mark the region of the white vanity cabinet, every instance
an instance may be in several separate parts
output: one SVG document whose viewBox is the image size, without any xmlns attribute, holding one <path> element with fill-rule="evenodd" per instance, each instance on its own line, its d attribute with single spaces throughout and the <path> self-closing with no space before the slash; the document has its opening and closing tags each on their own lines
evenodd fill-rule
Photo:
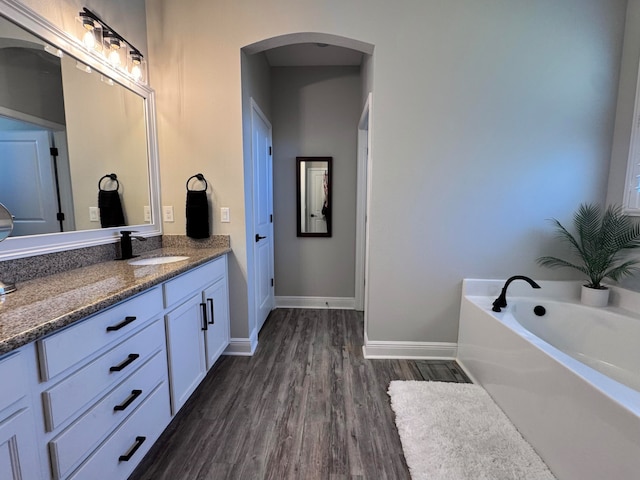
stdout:
<svg viewBox="0 0 640 480">
<path fill-rule="evenodd" d="M 227 257 L 223 256 L 167 282 L 164 285 L 165 307 L 167 311 L 165 316 L 170 376 L 172 411 L 174 415 L 183 405 L 230 342 L 227 276 Z"/>
<path fill-rule="evenodd" d="M 124 479 L 131 473 L 171 419 L 169 399 L 166 353 L 166 340 L 162 315 L 162 294 L 160 286 L 149 290 L 36 342 L 42 381 L 39 385 L 43 411 L 45 438 L 53 479 L 88 479 L 103 478 Z"/>
<path fill-rule="evenodd" d="M 30 371 L 25 361 L 25 356 L 33 349 L 28 347 L 13 352 L 0 360 L 0 383 L 3 387 L 0 391 L 0 479 L 7 480 L 35 479 L 40 478 L 40 463 L 38 459 L 35 422 L 29 393 L 28 380 Z"/>
<path fill-rule="evenodd" d="M 224 255 L 175 277 L 0 357 L 0 480 L 64 480 L 127 479 L 144 456 L 228 345 L 230 338 L 227 272 L 227 257 Z"/>
</svg>

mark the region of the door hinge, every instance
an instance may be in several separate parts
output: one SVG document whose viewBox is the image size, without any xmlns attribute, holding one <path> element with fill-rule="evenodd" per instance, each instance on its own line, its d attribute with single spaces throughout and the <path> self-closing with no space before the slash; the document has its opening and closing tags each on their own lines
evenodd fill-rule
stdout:
<svg viewBox="0 0 640 480">
<path fill-rule="evenodd" d="M 59 154 L 58 149 L 55 147 L 50 147 L 50 155 L 53 156 L 57 157 Z"/>
<path fill-rule="evenodd" d="M 65 214 L 62 212 L 58 212 L 56 216 L 57 217 L 57 221 L 64 221 L 65 219 Z"/>
<path fill-rule="evenodd" d="M 272 148 L 270 145 L 269 150 L 269 154 L 271 157 L 272 153 Z"/>
<path fill-rule="evenodd" d="M 271 278 L 271 287 L 275 286 L 274 285 L 274 280 L 275 279 Z"/>
</svg>

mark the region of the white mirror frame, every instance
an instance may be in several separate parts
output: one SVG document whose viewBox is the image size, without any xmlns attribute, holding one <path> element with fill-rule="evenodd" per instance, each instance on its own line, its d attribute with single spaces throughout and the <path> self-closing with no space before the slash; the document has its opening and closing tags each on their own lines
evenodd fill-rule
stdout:
<svg viewBox="0 0 640 480">
<path fill-rule="evenodd" d="M 119 236 L 119 231 L 123 229 L 135 230 L 138 235 L 148 237 L 162 234 L 162 226 L 160 212 L 160 190 L 155 103 L 155 92 L 150 88 L 135 82 L 123 73 L 111 67 L 105 59 L 97 54 L 87 51 L 79 40 L 51 23 L 27 7 L 14 0 L 0 0 L 0 14 L 33 33 L 52 45 L 83 62 L 92 68 L 106 75 L 142 97 L 145 101 L 147 133 L 147 147 L 149 162 L 149 181 L 150 203 L 152 215 L 150 224 L 137 225 L 72 232 L 67 232 L 8 238 L 0 244 L 0 261 L 32 256 L 115 242 Z"/>
</svg>

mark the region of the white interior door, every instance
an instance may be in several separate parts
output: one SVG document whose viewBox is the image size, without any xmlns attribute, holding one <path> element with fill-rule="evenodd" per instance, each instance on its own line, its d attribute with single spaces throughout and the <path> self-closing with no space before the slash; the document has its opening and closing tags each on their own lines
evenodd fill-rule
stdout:
<svg viewBox="0 0 640 480">
<path fill-rule="evenodd" d="M 0 203 L 4 204 L 15 217 L 13 236 L 60 232 L 60 227 L 57 217 L 57 199 L 54 170 L 50 149 L 49 133 L 44 130 L 31 130 L 27 131 L 0 131 Z M 24 189 L 22 185 L 32 185 L 34 188 Z"/>
<path fill-rule="evenodd" d="M 308 169 L 306 177 L 307 181 L 307 193 L 306 198 L 309 204 L 306 209 L 307 214 L 306 225 L 306 232 L 313 233 L 327 233 L 327 227 L 326 220 L 322 212 L 325 197 L 324 190 L 324 177 L 326 172 L 326 168 L 317 168 L 313 167 Z"/>
<path fill-rule="evenodd" d="M 271 126 L 266 118 L 257 105 L 252 100 L 252 136 L 253 190 L 253 225 L 254 279 L 255 305 L 257 330 L 259 331 L 274 305 L 273 272 L 274 268 L 273 219 L 272 215 L 273 209 L 271 135 Z"/>
</svg>

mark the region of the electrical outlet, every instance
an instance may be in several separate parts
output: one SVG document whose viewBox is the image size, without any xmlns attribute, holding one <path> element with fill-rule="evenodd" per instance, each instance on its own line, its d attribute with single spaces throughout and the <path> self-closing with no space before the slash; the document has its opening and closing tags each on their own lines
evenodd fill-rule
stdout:
<svg viewBox="0 0 640 480">
<path fill-rule="evenodd" d="M 99 208 L 97 207 L 89 207 L 89 218 L 90 222 L 98 222 L 99 220 Z"/>
<path fill-rule="evenodd" d="M 174 222 L 174 213 L 173 206 L 163 206 L 163 220 L 166 222 Z"/>
<path fill-rule="evenodd" d="M 227 207 L 221 207 L 220 212 L 221 210 L 221 223 L 229 223 L 230 221 L 230 209 Z"/>
<path fill-rule="evenodd" d="M 144 221 L 147 222 L 151 222 L 151 213 L 150 206 L 144 206 Z"/>
</svg>

